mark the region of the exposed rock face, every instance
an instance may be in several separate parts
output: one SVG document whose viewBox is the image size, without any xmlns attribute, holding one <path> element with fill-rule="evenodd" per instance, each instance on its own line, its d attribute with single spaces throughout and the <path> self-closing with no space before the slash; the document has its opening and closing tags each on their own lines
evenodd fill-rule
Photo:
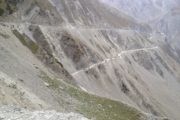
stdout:
<svg viewBox="0 0 180 120">
<path fill-rule="evenodd" d="M 169 27 L 168 32 L 163 34 L 161 33 L 164 29 L 169 21 L 163 22 L 163 26 L 158 27 L 161 22 L 157 21 L 156 31 L 152 31 L 155 27 L 156 23 L 147 22 L 146 24 L 140 22 L 118 10 L 114 8 L 95 0 L 29 0 L 18 4 L 23 7 L 11 15 L 1 18 L 0 30 L 1 28 L 0 36 L 1 40 L 0 47 L 2 50 L 0 53 L 0 71 L 9 76 L 21 86 L 27 88 L 41 100 L 44 101 L 44 105 L 32 102 L 30 98 L 28 104 L 16 104 L 24 107 L 28 107 L 34 104 L 33 109 L 47 108 L 65 112 L 81 112 L 85 117 L 99 120 L 103 119 L 112 120 L 140 119 L 149 120 L 164 119 L 167 117 L 170 119 L 179 120 L 180 102 L 180 80 L 180 73 L 179 48 L 176 41 L 169 45 L 169 39 L 173 36 L 169 31 L 175 27 Z M 138 110 L 130 109 L 125 105 L 119 104 L 122 102 Z M 157 8 L 157 6 L 150 2 L 147 6 L 151 5 Z M 101 96 L 97 98 L 89 93 Z M 33 112 L 28 112 L 28 114 L 33 115 Z M 162 3 L 156 3 L 161 6 Z M 149 9 L 150 13 L 154 12 Z M 83 89 L 80 92 L 79 88 Z M 157 32 L 159 28 L 160 32 Z M 71 85 L 75 85 L 77 88 Z M 98 114 L 95 116 L 95 112 Z M 55 116 L 59 117 L 59 114 Z"/>
</svg>

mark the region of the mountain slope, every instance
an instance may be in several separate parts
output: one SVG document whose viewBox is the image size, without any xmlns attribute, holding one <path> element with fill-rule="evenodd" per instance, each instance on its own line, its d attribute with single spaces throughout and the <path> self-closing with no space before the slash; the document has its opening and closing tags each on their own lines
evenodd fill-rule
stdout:
<svg viewBox="0 0 180 120">
<path fill-rule="evenodd" d="M 83 114 L 86 118 L 93 118 L 99 120 L 107 119 L 112 120 L 120 119 L 124 120 L 133 118 L 139 120 L 141 116 L 147 117 L 143 114 L 133 108 L 129 107 L 125 104 L 115 101 L 109 99 L 103 98 L 86 93 L 79 89 L 69 84 L 62 81 L 63 75 L 58 74 L 58 77 L 52 70 L 50 66 L 50 68 L 37 59 L 35 55 L 32 53 L 31 49 L 28 49 L 22 42 L 15 34 L 15 32 L 8 27 L 1 26 L 1 31 L 3 31 L 1 37 L 1 42 L 0 46 L 1 50 L 0 54 L 1 62 L 0 66 L 1 72 L 0 76 L 2 89 L 0 89 L 1 96 L 0 100 L 1 105 L 8 105 L 19 106 L 23 108 L 29 109 L 33 111 L 36 110 L 56 110 L 63 113 L 71 112 Z M 7 111 L 6 114 L 4 112 L 1 117 L 5 116 L 5 119 L 10 119 L 5 115 L 11 114 L 13 115 L 13 113 Z M 9 111 L 14 107 L 8 107 Z M 16 115 L 18 115 L 18 111 L 15 111 Z"/>
<path fill-rule="evenodd" d="M 16 4 L 22 8 L 18 9 L 11 15 L 1 17 L 0 28 L 1 29 L 0 36 L 1 43 L 0 44 L 0 70 L 3 75 L 9 76 L 14 82 L 9 88 L 2 81 L 1 86 L 9 91 L 6 100 L 6 104 L 13 104 L 35 110 L 49 109 L 53 109 L 59 112 L 68 112 L 79 113 L 90 119 L 105 120 L 124 120 L 129 119 L 138 120 L 165 119 L 167 118 L 175 120 L 179 120 L 180 102 L 179 88 L 180 65 L 176 57 L 174 57 L 170 54 L 175 53 L 172 48 L 168 48 L 168 43 L 162 34 L 157 33 L 151 34 L 151 28 L 146 24 L 141 24 L 131 17 L 109 6 L 94 0 L 90 1 L 84 0 L 29 0 Z M 37 101 L 33 101 L 31 97 L 29 97 L 26 104 L 20 97 L 22 90 L 17 89 L 15 83 L 23 89 L 27 89 L 30 96 L 36 96 Z M 14 88 L 18 92 L 17 96 L 12 95 Z M 15 99 L 14 103 L 10 102 L 9 96 Z M 22 101 L 19 104 L 18 100 Z"/>
</svg>

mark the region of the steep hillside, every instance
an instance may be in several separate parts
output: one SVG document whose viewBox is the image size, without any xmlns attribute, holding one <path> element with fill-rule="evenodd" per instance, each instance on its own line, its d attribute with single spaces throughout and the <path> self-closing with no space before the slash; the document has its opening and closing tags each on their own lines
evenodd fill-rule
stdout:
<svg viewBox="0 0 180 120">
<path fill-rule="evenodd" d="M 168 49 L 168 54 L 172 57 L 178 61 L 179 61 L 179 48 L 180 42 L 178 38 L 179 38 L 179 31 L 180 33 L 179 26 L 179 21 L 180 17 L 179 15 L 180 11 L 179 6 L 180 3 L 179 0 L 165 0 L 161 1 L 157 0 L 133 0 L 135 1 L 127 0 L 101 0 L 102 3 L 108 4 L 122 11 L 123 11 L 135 19 L 147 24 L 152 28 L 152 31 L 149 31 L 147 32 L 150 34 L 152 32 L 152 36 L 155 34 L 162 34 L 165 38 L 169 45 L 170 46 L 166 46 L 166 50 L 168 48 L 174 49 L 173 50 L 174 51 L 170 53 L 169 51 L 173 51 Z"/>
<path fill-rule="evenodd" d="M 163 34 L 156 32 L 152 32 L 151 25 L 141 23 L 114 8 L 95 0 L 29 0 L 25 1 L 18 1 L 16 5 L 17 9 L 12 14 L 4 15 L 0 17 L 0 85 L 0 105 L 13 105 L 0 108 L 5 111 L 6 115 L 0 112 L 0 118 L 8 119 L 9 115 L 25 118 L 24 114 L 28 114 L 27 118 L 32 117 L 36 114 L 33 120 L 36 120 L 42 111 L 42 119 L 45 114 L 54 117 L 51 119 L 60 119 L 61 115 L 65 115 L 65 119 L 72 113 L 75 119 L 82 119 L 109 120 L 167 120 L 167 118 L 171 120 L 179 120 L 180 102 L 180 65 L 178 51 L 168 44 L 167 38 Z M 16 110 L 16 105 L 19 110 Z"/>
<path fill-rule="evenodd" d="M 156 0 L 132 0 L 134 1 L 128 0 L 99 0 L 102 2 L 106 4 L 112 5 L 111 6 L 123 11 L 134 18 L 145 22 L 149 20 L 152 20 L 163 15 L 164 14 L 168 13 L 167 12 L 175 7 L 177 7 L 180 2 L 178 1 L 180 0 L 162 0 L 164 1 Z"/>
<path fill-rule="evenodd" d="M 179 22 L 180 16 L 179 14 L 180 10 L 178 8 L 174 8 L 165 15 L 158 19 L 156 19 L 152 21 L 151 22 L 152 27 L 158 31 L 159 31 L 164 35 L 165 39 L 169 46 L 173 51 L 174 52 L 170 53 L 168 52 L 170 56 L 175 58 L 178 62 L 180 62 L 179 60 L 180 56 L 179 51 L 180 51 L 179 44 L 180 46 L 179 35 L 180 31 L 179 26 Z"/>
<path fill-rule="evenodd" d="M 60 68 L 63 72 L 64 68 L 62 66 L 60 67 L 56 66 L 58 69 L 53 69 L 53 56 L 49 57 L 47 51 L 48 47 L 43 43 L 36 43 L 30 39 L 24 34 L 24 35 L 13 29 L 17 27 L 22 30 L 21 26 L 12 26 L 0 25 L 1 32 L 0 57 L 0 70 L 1 68 L 0 78 L 1 82 L 0 83 L 1 87 L 0 92 L 0 104 L 4 106 L 5 105 L 11 105 L 9 106 L 0 108 L 5 112 L 0 113 L 0 117 L 5 119 L 10 119 L 14 116 L 18 117 L 20 114 L 21 119 L 32 117 L 36 119 L 33 113 L 38 113 L 43 110 L 48 110 L 41 113 L 44 114 L 51 115 L 56 118 L 62 115 L 60 114 L 73 112 L 76 119 L 76 113 L 79 113 L 90 119 L 103 120 L 105 119 L 110 120 L 125 120 L 132 119 L 137 120 L 141 119 L 145 120 L 150 118 L 154 118 L 153 115 L 147 115 L 123 103 L 105 98 L 100 97 L 87 93 L 76 87 L 72 85 L 74 85 L 69 77 L 65 77 L 66 74 L 59 72 Z M 56 110 L 62 113 L 48 113 L 52 110 Z M 44 53 L 47 53 L 45 58 L 42 59 L 42 55 L 44 57 Z M 28 109 L 21 112 L 18 110 L 24 109 L 22 108 Z M 55 60 L 58 64 L 59 59 Z M 41 39 L 45 42 L 46 42 L 46 39 Z M 31 47 L 37 45 L 38 47 Z M 42 45 L 44 49 L 42 51 Z M 24 116 L 25 113 L 28 116 Z M 38 50 L 33 50 L 35 48 Z M 18 106 L 16 110 L 16 106 Z M 36 110 L 40 110 L 39 112 Z M 24 23 L 23 25 L 25 27 Z M 63 119 L 66 120 L 66 118 Z"/>
<path fill-rule="evenodd" d="M 108 30 L 84 29 L 73 29 L 52 28 L 40 26 L 39 28 L 43 31 L 44 35 L 54 51 L 54 55 L 61 61 L 65 68 L 75 79 L 80 88 L 91 93 L 116 100 L 123 101 L 134 106 L 143 110 L 144 111 L 152 113 L 156 115 L 169 116 L 172 118 L 178 115 L 179 107 L 177 107 L 179 104 L 179 100 L 180 96 L 178 95 L 179 87 L 179 63 L 174 59 L 169 56 L 163 49 L 166 44 L 162 39 L 164 37 L 158 36 L 152 40 L 147 39 L 140 34 L 136 32 L 129 30 L 114 30 L 106 29 Z"/>
</svg>

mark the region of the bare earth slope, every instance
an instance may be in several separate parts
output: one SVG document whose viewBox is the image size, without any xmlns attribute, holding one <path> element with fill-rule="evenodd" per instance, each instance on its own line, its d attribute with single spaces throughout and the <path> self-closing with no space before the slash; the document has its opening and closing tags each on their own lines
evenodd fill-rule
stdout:
<svg viewBox="0 0 180 120">
<path fill-rule="evenodd" d="M 59 72 L 57 77 L 57 70 L 63 69 L 62 67 L 60 68 L 54 69 L 52 60 L 56 58 L 48 58 L 43 60 L 50 62 L 52 66 L 51 66 L 45 62 L 40 58 L 45 56 L 44 55 L 45 50 L 39 50 L 41 57 L 34 54 L 30 48 L 28 49 L 24 41 L 23 44 L 23 36 L 17 36 L 19 35 L 8 27 L 1 26 L 2 33 L 1 38 L 1 45 L 0 43 L 1 53 L 0 55 L 1 61 L 0 67 L 1 71 L 0 77 L 1 83 L 0 96 L 0 105 L 9 105 L 18 106 L 33 111 L 52 110 L 56 110 L 62 113 L 68 113 L 72 112 L 75 113 L 79 113 L 90 119 L 93 118 L 99 120 L 103 120 L 105 119 L 110 120 L 117 119 L 122 120 L 131 119 L 131 118 L 139 120 L 141 116 L 142 117 L 146 115 L 137 110 L 119 102 L 104 98 L 103 98 L 86 93 L 79 89 L 63 81 L 69 78 L 64 79 L 64 74 Z M 9 111 L 4 113 L 10 114 L 14 115 Z M 7 115 L 4 119 L 10 119 Z M 14 107 L 7 107 L 11 110 Z M 48 53 L 45 55 L 48 56 Z"/>
<path fill-rule="evenodd" d="M 42 113 L 42 117 L 46 114 L 48 115 L 50 110 L 55 110 L 59 112 L 50 112 L 56 118 L 61 116 L 61 113 L 74 113 L 84 118 L 99 120 L 147 120 L 166 119 L 179 120 L 180 102 L 180 80 L 180 64 L 175 56 L 179 53 L 170 47 L 162 34 L 148 34 L 149 26 L 139 24 L 136 20 L 117 10 L 99 2 L 94 0 L 35 0 L 29 0 L 27 1 L 21 1 L 16 5 L 22 8 L 17 10 L 11 15 L 1 17 L 0 28 L 0 88 L 0 105 L 6 105 L 8 104 L 28 109 L 20 113 L 17 110 L 17 114 L 24 115 L 23 113 L 33 116 L 39 111 L 46 110 Z M 5 115 L 14 114 L 11 111 Z M 10 110 L 14 107 L 6 107 Z M 6 115 L 4 119 L 8 119 Z"/>
</svg>

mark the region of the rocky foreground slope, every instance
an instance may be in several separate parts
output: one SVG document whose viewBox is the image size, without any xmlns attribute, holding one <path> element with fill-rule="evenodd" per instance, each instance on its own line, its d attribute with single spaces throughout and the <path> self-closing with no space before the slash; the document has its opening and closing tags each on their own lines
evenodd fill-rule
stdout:
<svg viewBox="0 0 180 120">
<path fill-rule="evenodd" d="M 0 112 L 0 119 L 4 119 L 6 120 L 6 119 L 10 120 L 14 119 L 19 120 L 28 120 L 26 119 L 31 120 L 87 120 L 89 119 L 85 118 L 82 116 L 78 114 L 72 113 L 59 113 L 55 111 L 33 111 L 33 112 L 20 108 L 19 108 L 12 106 L 4 106 L 6 107 L 1 107 Z"/>
<path fill-rule="evenodd" d="M 174 50 L 163 35 L 157 32 L 153 32 L 152 28 L 147 24 L 142 24 L 131 17 L 103 3 L 93 0 L 26 0 L 19 0 L 15 5 L 15 12 L 3 14 L 0 19 L 0 87 L 0 106 L 9 105 L 18 106 L 18 110 L 11 106 L 1 107 L 0 117 L 8 120 L 10 115 L 18 117 L 21 116 L 20 120 L 27 114 L 31 119 L 35 120 L 40 117 L 48 117 L 53 119 L 57 118 L 61 120 L 65 114 L 65 119 L 68 119 L 69 113 L 73 113 L 73 119 L 80 116 L 80 119 L 111 120 L 155 120 L 168 119 L 176 120 L 180 119 L 179 113 L 180 109 L 180 86 L 179 82 L 180 76 L 180 63 L 178 58 L 180 58 L 178 50 Z M 55 109 L 58 112 L 50 112 Z"/>
</svg>

